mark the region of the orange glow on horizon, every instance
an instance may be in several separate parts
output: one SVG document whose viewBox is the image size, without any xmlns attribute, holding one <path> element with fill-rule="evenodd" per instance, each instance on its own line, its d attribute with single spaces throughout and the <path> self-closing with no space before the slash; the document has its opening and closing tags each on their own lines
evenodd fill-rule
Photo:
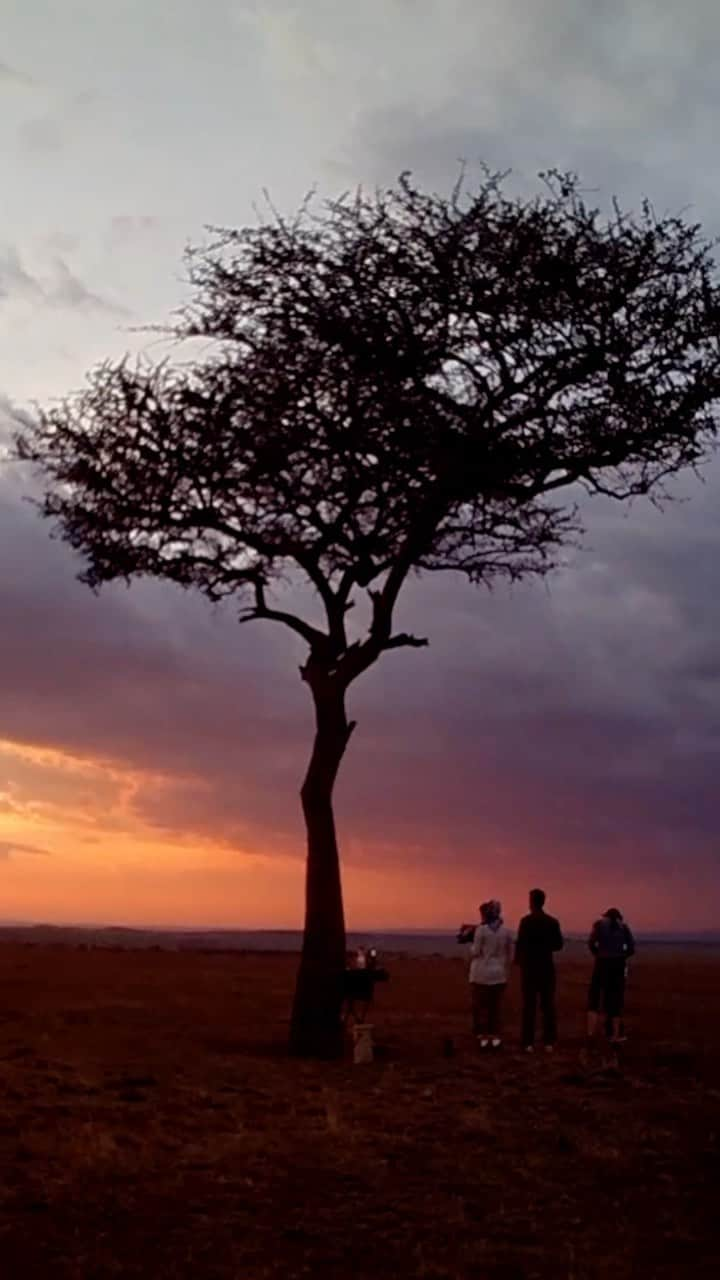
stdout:
<svg viewBox="0 0 720 1280">
<path fill-rule="evenodd" d="M 155 824 L 142 817 L 137 800 L 168 781 L 167 777 L 38 745 L 0 740 L 0 874 L 2 878 L 2 919 L 33 922 L 153 926 L 297 929 L 302 925 L 304 876 L 303 837 L 298 813 L 297 848 L 286 842 L 272 847 L 265 832 L 253 830 L 241 844 Z M 572 868 L 554 866 L 551 852 L 538 848 L 532 856 L 508 848 L 484 848 L 473 863 L 438 852 L 437 860 L 429 860 L 427 844 L 409 847 L 362 846 L 350 836 L 344 842 L 344 888 L 349 929 L 453 929 L 461 919 L 474 919 L 481 897 L 500 896 L 511 926 L 526 909 L 527 889 L 538 881 L 549 890 L 549 909 L 558 911 L 568 928 L 581 931 L 597 913 L 618 899 L 639 927 L 652 928 L 663 915 L 670 894 L 682 915 L 684 892 L 692 903 L 696 891 L 678 873 L 677 884 L 659 876 L 655 885 L 631 870 L 622 885 L 604 882 L 601 866 L 591 885 L 572 883 Z"/>
</svg>

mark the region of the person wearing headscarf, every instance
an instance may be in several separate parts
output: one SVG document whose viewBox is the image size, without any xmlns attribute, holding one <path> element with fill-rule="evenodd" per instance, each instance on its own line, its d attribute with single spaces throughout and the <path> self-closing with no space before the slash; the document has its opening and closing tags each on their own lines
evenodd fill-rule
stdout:
<svg viewBox="0 0 720 1280">
<path fill-rule="evenodd" d="M 588 941 L 589 948 L 595 960 L 588 996 L 588 1036 L 593 1037 L 597 1036 L 601 1009 L 605 1015 L 608 1037 L 615 1045 L 623 1039 L 623 1018 L 625 990 L 628 960 L 635 954 L 635 940 L 618 907 L 608 909 L 593 925 Z"/>
<path fill-rule="evenodd" d="M 481 1049 L 491 1048 L 496 1050 L 501 1047 L 501 1007 L 513 954 L 513 941 L 511 933 L 504 925 L 500 901 L 492 899 L 480 906 L 481 923 L 476 930 L 471 950 L 469 979 L 471 984 L 473 1033 L 479 1040 Z"/>
</svg>

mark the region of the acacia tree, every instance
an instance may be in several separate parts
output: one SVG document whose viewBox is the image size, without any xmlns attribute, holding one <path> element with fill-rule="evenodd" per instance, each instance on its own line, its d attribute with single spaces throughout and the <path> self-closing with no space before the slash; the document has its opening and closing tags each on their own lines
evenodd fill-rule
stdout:
<svg viewBox="0 0 720 1280">
<path fill-rule="evenodd" d="M 306 918 L 291 1026 L 291 1047 L 300 1054 L 333 1055 L 341 1048 L 340 1009 L 346 935 L 332 798 L 336 776 L 354 726 L 346 711 L 346 691 L 384 652 L 427 643 L 393 628 L 398 595 L 411 572 L 457 571 L 474 583 L 544 571 L 575 523 L 571 486 L 623 499 L 652 492 L 667 476 L 699 461 L 716 431 L 720 382 L 719 295 L 711 252 L 698 227 L 676 217 L 657 219 L 648 204 L 633 218 L 615 206 L 608 216 L 587 204 L 573 176 L 547 175 L 536 199 L 508 197 L 501 177 L 488 175 L 472 193 L 459 186 L 446 198 L 424 192 L 406 175 L 388 190 L 350 196 L 317 208 L 310 200 L 291 221 L 276 214 L 252 228 L 215 232 L 209 244 L 188 254 L 191 301 L 170 327 L 177 339 L 202 341 L 187 362 L 105 364 L 92 373 L 83 392 L 43 414 L 18 440 L 20 455 L 37 463 L 44 478 L 42 510 L 87 561 L 84 579 L 91 587 L 146 574 L 198 589 L 212 599 L 238 598 L 241 621 L 264 619 L 290 628 L 307 647 L 301 673 L 314 703 L 315 737 L 301 795 L 307 831 Z M 287 577 L 306 580 L 321 608 L 322 622 L 282 607 L 276 590 Z M 351 629 L 348 613 L 361 595 L 368 602 L 368 625 Z"/>
</svg>

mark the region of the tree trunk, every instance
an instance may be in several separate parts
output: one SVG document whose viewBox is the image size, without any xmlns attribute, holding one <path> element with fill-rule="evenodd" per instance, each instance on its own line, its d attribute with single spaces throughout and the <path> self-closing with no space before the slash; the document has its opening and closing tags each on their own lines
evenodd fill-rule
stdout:
<svg viewBox="0 0 720 1280">
<path fill-rule="evenodd" d="M 333 789 L 339 766 L 354 726 L 346 718 L 343 686 L 329 678 L 319 687 L 315 681 L 311 682 L 316 714 L 316 732 L 311 759 L 301 791 L 301 798 L 307 833 L 306 907 L 302 954 L 297 980 L 291 1021 L 290 1048 L 294 1055 L 327 1059 L 339 1057 L 344 1052 L 341 1013 L 346 952 L 345 928 L 340 867 L 332 803 Z"/>
</svg>

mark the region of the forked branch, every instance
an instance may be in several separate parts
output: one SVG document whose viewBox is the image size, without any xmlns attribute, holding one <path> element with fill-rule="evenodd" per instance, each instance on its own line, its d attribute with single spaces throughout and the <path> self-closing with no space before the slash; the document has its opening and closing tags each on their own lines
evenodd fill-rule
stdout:
<svg viewBox="0 0 720 1280">
<path fill-rule="evenodd" d="M 255 620 L 267 620 L 281 623 L 302 637 L 313 651 L 321 651 L 329 646 L 329 637 L 322 631 L 295 614 L 268 606 L 266 599 L 264 582 L 258 578 L 253 581 L 255 596 L 255 604 L 239 613 L 239 621 L 242 623 Z"/>
</svg>

